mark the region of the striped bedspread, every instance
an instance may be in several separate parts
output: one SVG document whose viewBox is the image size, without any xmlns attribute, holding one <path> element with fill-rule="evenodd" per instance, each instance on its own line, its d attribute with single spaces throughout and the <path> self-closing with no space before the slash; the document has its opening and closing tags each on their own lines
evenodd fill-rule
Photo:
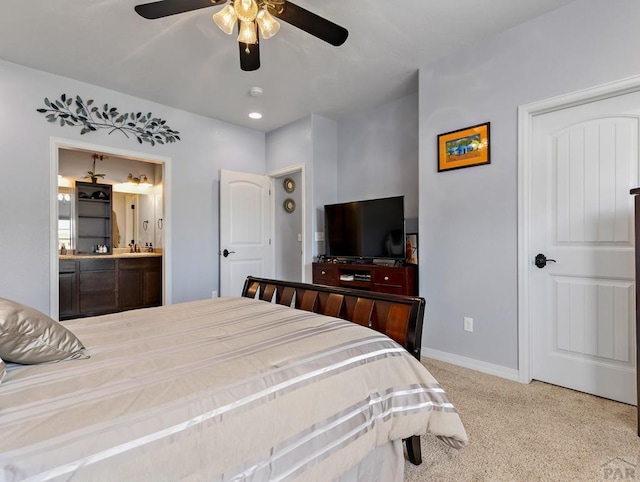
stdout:
<svg viewBox="0 0 640 482">
<path fill-rule="evenodd" d="M 0 481 L 29 480 L 225 480 L 333 480 L 359 462 L 378 445 L 429 431 L 456 447 L 466 444 L 466 433 L 454 408 L 432 375 L 400 346 L 381 334 L 343 320 L 245 298 L 219 298 L 70 321 L 64 324 L 85 343 L 91 358 L 34 366 L 11 365 L 0 389 Z"/>
</svg>

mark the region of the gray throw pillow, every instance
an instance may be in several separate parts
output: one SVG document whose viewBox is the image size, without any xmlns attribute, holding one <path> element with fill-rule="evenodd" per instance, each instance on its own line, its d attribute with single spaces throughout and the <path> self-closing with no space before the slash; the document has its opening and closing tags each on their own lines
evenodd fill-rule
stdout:
<svg viewBox="0 0 640 482">
<path fill-rule="evenodd" d="M 35 364 L 63 360 L 70 358 L 88 358 L 83 345 L 75 335 L 61 324 L 38 310 L 4 298 L 0 298 L 0 358 L 8 362 L 23 364 Z"/>
</svg>

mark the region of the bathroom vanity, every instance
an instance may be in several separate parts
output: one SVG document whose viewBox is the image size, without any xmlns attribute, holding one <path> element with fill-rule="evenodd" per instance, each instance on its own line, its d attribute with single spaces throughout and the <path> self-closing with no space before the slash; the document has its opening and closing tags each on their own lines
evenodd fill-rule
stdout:
<svg viewBox="0 0 640 482">
<path fill-rule="evenodd" d="M 145 307 L 160 306 L 162 302 L 162 253 L 117 253 L 112 255 L 60 255 L 59 260 L 59 320 L 98 315 Z"/>
</svg>

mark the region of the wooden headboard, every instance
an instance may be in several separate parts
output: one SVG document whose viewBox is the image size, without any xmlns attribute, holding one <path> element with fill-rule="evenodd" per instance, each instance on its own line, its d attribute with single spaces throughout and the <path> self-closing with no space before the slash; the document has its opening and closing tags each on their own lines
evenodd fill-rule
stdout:
<svg viewBox="0 0 640 482">
<path fill-rule="evenodd" d="M 243 297 L 256 298 L 289 306 L 294 302 L 296 308 L 345 319 L 371 328 L 385 334 L 403 346 L 420 361 L 422 331 L 425 303 L 424 298 L 403 296 L 337 287 L 293 282 L 249 276 L 246 278 L 242 293 Z"/>
</svg>

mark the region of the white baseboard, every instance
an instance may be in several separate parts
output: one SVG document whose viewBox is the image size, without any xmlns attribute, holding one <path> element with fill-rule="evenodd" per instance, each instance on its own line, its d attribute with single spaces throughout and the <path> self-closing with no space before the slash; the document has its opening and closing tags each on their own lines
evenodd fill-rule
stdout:
<svg viewBox="0 0 640 482">
<path fill-rule="evenodd" d="M 512 369 L 482 361 L 477 360 L 459 355 L 423 347 L 421 350 L 421 357 L 430 358 L 466 368 L 496 376 L 510 380 L 520 382 L 518 369 Z"/>
</svg>

